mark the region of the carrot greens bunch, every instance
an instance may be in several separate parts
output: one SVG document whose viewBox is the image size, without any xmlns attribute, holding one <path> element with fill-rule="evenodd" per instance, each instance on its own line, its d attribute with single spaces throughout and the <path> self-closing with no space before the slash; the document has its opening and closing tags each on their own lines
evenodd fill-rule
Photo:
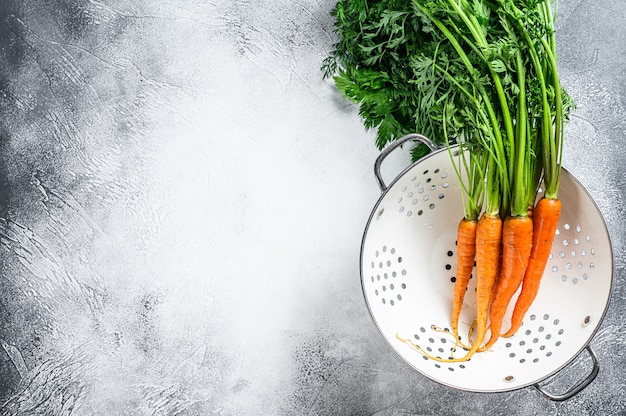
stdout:
<svg viewBox="0 0 626 416">
<path fill-rule="evenodd" d="M 516 332 L 535 297 L 544 271 L 561 210 L 558 194 L 563 143 L 563 127 L 574 104 L 560 84 L 557 65 L 553 4 L 548 0 L 338 0 L 332 12 L 339 41 L 323 63 L 324 76 L 333 78 L 336 86 L 347 98 L 357 104 L 366 127 L 376 129 L 376 144 L 380 148 L 408 133 L 418 131 L 449 149 L 454 168 L 461 181 L 464 217 L 459 222 L 457 244 L 457 272 L 451 314 L 452 333 L 458 339 L 458 323 L 464 296 L 475 260 L 477 281 L 476 336 L 467 346 L 468 353 L 454 361 L 469 360 L 474 353 L 490 348 L 500 337 L 506 311 L 515 293 L 522 287 L 506 337 Z M 414 160 L 427 151 L 418 146 L 411 151 Z M 545 192 L 535 207 L 541 181 Z"/>
</svg>

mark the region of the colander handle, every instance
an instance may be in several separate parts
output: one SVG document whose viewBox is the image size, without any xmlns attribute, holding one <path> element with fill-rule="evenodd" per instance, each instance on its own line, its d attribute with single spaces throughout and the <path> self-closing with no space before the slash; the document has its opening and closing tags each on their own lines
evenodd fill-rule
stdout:
<svg viewBox="0 0 626 416">
<path fill-rule="evenodd" d="M 438 147 L 432 140 L 421 134 L 412 133 L 404 136 L 398 139 L 381 151 L 380 155 L 377 158 L 374 165 L 374 171 L 378 185 L 383 192 L 388 188 L 381 176 L 380 167 L 384 159 L 394 150 L 406 142 L 411 140 L 420 142 L 427 146 L 432 151 L 438 150 Z"/>
<path fill-rule="evenodd" d="M 533 385 L 537 390 L 549 400 L 558 401 L 564 401 L 569 399 L 577 394 L 584 389 L 595 379 L 598 374 L 599 370 L 599 364 L 595 353 L 589 344 L 586 349 L 592 359 L 593 367 L 589 375 L 574 386 L 568 391 L 563 394 L 559 395 L 554 395 L 549 393 L 542 387 L 538 383 Z"/>
</svg>

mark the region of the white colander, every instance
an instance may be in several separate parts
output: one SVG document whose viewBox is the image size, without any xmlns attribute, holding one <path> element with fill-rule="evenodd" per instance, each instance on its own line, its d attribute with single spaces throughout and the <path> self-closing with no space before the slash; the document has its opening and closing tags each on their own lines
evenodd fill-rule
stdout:
<svg viewBox="0 0 626 416">
<path fill-rule="evenodd" d="M 375 163 L 375 174 L 382 191 L 369 219 L 363 237 L 361 251 L 361 279 L 364 296 L 374 322 L 392 349 L 405 361 L 428 378 L 450 387 L 468 391 L 485 392 L 508 391 L 532 385 L 549 399 L 564 400 L 573 396 L 593 381 L 599 370 L 597 359 L 589 344 L 607 309 L 613 278 L 613 262 L 612 247 L 604 219 L 589 193 L 567 170 L 563 169 L 559 194 L 563 207 L 550 258 L 537 296 L 517 334 L 509 338 L 500 338 L 491 351 L 478 353 L 467 363 L 441 363 L 427 358 L 404 340 L 408 339 L 431 354 L 445 358 L 450 356 L 455 341 L 450 334 L 439 330 L 449 327 L 456 261 L 456 235 L 458 223 L 463 214 L 460 184 L 447 149 L 439 149 L 423 135 L 411 134 L 396 141 L 382 152 Z M 409 140 L 421 141 L 435 151 L 406 168 L 388 187 L 381 178 L 380 166 L 389 153 Z M 558 372 L 585 349 L 590 353 L 593 364 L 591 371 L 564 394 L 556 395 L 548 393 L 539 383 Z M 475 316 L 475 283 L 471 278 L 460 317 L 459 333 L 466 343 L 469 328 Z M 503 331 L 509 327 L 510 317 L 516 294 L 503 321 Z M 464 355 L 465 351 L 459 348 L 452 355 L 456 357 Z"/>
</svg>

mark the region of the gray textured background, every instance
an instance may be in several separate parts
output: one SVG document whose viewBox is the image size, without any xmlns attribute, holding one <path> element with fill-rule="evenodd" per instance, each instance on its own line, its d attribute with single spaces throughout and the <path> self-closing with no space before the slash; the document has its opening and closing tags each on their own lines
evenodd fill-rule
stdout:
<svg viewBox="0 0 626 416">
<path fill-rule="evenodd" d="M 561 0 L 557 28 L 562 81 L 579 105 L 567 130 L 565 165 L 587 186 L 606 217 L 616 252 L 615 286 L 607 316 L 592 343 L 602 366 L 596 381 L 568 403 L 549 402 L 531 388 L 496 394 L 465 393 L 445 388 L 414 372 L 388 349 L 369 318 L 360 290 L 357 259 L 364 226 L 379 193 L 371 170 L 377 153 L 371 132 L 365 132 L 355 111 L 320 74 L 319 66 L 334 42 L 330 0 L 256 2 L 248 0 L 1 0 L 0 15 L 0 415 L 466 415 L 528 414 L 626 415 L 624 204 L 626 146 L 626 7 L 618 0 Z M 548 386 L 558 393 L 588 369 L 588 359 L 580 358 Z M 409 157 L 397 157 L 386 165 L 390 175 L 407 165 Z"/>
</svg>

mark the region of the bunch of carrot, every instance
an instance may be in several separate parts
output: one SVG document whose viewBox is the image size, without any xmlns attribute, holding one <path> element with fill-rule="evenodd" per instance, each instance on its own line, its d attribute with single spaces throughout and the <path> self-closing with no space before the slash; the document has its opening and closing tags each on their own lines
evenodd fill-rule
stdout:
<svg viewBox="0 0 626 416">
<path fill-rule="evenodd" d="M 496 97 L 487 117 L 491 127 L 480 139 L 456 134 L 458 145 L 470 156 L 461 155 L 462 162 L 455 161 L 458 173 L 463 182 L 465 215 L 458 227 L 457 246 L 458 256 L 451 322 L 452 332 L 458 341 L 458 321 L 471 273 L 475 263 L 477 301 L 475 322 L 476 334 L 466 355 L 453 361 L 469 360 L 477 351 L 487 351 L 501 336 L 508 337 L 516 333 L 535 298 L 548 260 L 561 212 L 561 203 L 558 197 L 564 123 L 571 104 L 560 84 L 557 69 L 552 13 L 546 1 L 525 2 L 499 0 L 496 9 L 502 29 L 509 40 L 514 40 L 517 46 L 509 51 L 507 58 L 497 57 L 506 69 L 506 76 L 515 76 L 515 87 L 505 94 L 504 79 L 492 64 L 489 71 L 493 92 L 486 97 Z M 488 43 L 478 21 L 466 12 L 470 9 L 465 1 L 448 0 L 460 22 L 466 25 L 475 43 L 471 49 L 486 51 Z M 503 329 L 503 323 L 510 301 L 522 287 L 512 312 L 510 328 Z M 445 33 L 448 28 L 426 7 L 415 4 Z M 466 158 L 483 160 L 482 169 L 472 168 Z M 535 32 L 529 22 L 543 22 L 543 31 Z M 536 203 L 540 182 L 545 188 L 544 196 Z M 486 188 L 477 188 L 475 182 L 484 179 Z M 472 207 L 480 207 L 484 198 L 485 211 L 480 212 Z M 466 53 L 460 46 L 456 51 L 462 56 Z M 517 6 L 521 4 L 528 7 L 523 11 Z M 531 12 L 528 8 L 530 2 L 534 7 Z M 530 14 L 537 20 L 527 19 Z"/>
<path fill-rule="evenodd" d="M 451 321 L 452 332 L 459 343 L 459 317 L 474 264 L 476 268 L 476 295 L 475 337 L 469 340 L 466 356 L 438 361 L 467 361 L 478 351 L 488 350 L 501 336 L 508 337 L 516 333 L 538 292 L 560 217 L 561 203 L 558 197 L 564 125 L 571 103 L 561 86 L 558 76 L 552 12 L 548 1 L 535 0 L 519 1 L 508 0 L 488 1 L 444 0 L 440 2 L 414 1 L 418 13 L 442 33 L 442 42 L 447 42 L 459 60 L 442 63 L 433 60 L 433 66 L 457 91 L 453 98 L 445 97 L 441 120 L 449 150 L 453 139 L 460 148 L 459 156 L 452 158 L 463 188 L 464 216 L 458 225 L 457 246 L 458 258 Z M 522 287 L 512 312 L 510 328 L 502 328 L 506 312 L 519 287 Z M 540 183 L 545 189 L 543 197 L 536 203 Z M 465 116 L 458 109 L 460 104 L 465 106 Z M 464 81 L 460 73 L 468 74 Z"/>
<path fill-rule="evenodd" d="M 476 262 L 477 305 L 475 321 L 475 336 L 467 346 L 467 355 L 451 360 L 466 361 L 477 352 L 491 347 L 501 335 L 510 336 L 516 332 L 537 293 L 560 215 L 561 205 L 558 196 L 564 125 L 573 104 L 561 86 L 557 69 L 553 0 L 338 0 L 334 13 L 339 41 L 324 64 L 326 77 L 333 73 L 336 86 L 348 98 L 357 104 L 366 127 L 378 129 L 377 143 L 378 147 L 415 130 L 452 149 L 453 143 L 459 146 L 458 158 L 450 154 L 462 187 L 464 215 L 458 226 L 458 262 L 452 309 L 451 331 L 458 341 L 459 317 L 471 272 Z M 502 328 L 507 307 L 521 285 L 521 291 L 513 311 L 510 328 Z M 545 190 L 544 196 L 535 206 L 540 182 Z M 423 154 L 417 146 L 412 153 L 414 159 Z"/>
</svg>

